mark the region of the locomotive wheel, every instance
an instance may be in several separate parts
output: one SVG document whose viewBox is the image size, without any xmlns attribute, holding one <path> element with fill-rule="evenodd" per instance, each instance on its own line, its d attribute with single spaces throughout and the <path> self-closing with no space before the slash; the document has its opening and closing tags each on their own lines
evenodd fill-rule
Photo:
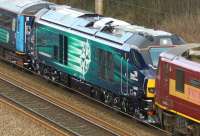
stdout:
<svg viewBox="0 0 200 136">
<path fill-rule="evenodd" d="M 99 91 L 101 90 L 93 89 L 91 91 L 91 96 L 96 99 L 99 100 L 103 101 L 102 100 L 102 92 Z"/>
<path fill-rule="evenodd" d="M 120 107 L 120 97 L 115 96 L 113 100 L 113 106 L 118 107 Z"/>
<path fill-rule="evenodd" d="M 156 108 L 156 112 L 159 118 L 160 126 L 162 128 L 164 128 L 163 117 L 163 110 L 162 110 L 157 107 Z"/>
<path fill-rule="evenodd" d="M 193 129 L 191 131 L 191 136 L 200 136 L 200 125 L 198 124 L 194 124 Z"/>
<path fill-rule="evenodd" d="M 103 98 L 102 100 L 103 95 L 102 97 L 102 92 L 98 91 L 100 90 L 95 90 L 95 97 L 97 100 L 101 100 L 102 102 Z"/>
<path fill-rule="evenodd" d="M 121 104 L 121 110 L 124 112 L 128 112 L 128 101 L 126 97 L 122 97 Z"/>
<path fill-rule="evenodd" d="M 105 92 L 104 95 L 104 102 L 109 105 L 112 105 L 113 101 L 113 96 L 111 92 Z"/>
<path fill-rule="evenodd" d="M 37 74 L 41 75 L 41 67 L 39 63 L 36 63 L 34 69 L 37 73 Z"/>
<path fill-rule="evenodd" d="M 174 132 L 174 126 L 175 120 L 174 119 L 174 115 L 171 114 L 166 112 L 163 112 L 162 119 L 162 124 L 165 130 L 166 130 L 170 132 Z"/>
<path fill-rule="evenodd" d="M 187 129 L 188 131 L 188 135 L 186 136 L 200 136 L 200 125 L 196 123 L 194 123 L 186 127 L 189 129 Z"/>
<path fill-rule="evenodd" d="M 54 81 L 58 81 L 59 79 L 58 72 L 56 70 L 52 70 L 50 76 L 51 76 L 51 80 Z"/>
</svg>

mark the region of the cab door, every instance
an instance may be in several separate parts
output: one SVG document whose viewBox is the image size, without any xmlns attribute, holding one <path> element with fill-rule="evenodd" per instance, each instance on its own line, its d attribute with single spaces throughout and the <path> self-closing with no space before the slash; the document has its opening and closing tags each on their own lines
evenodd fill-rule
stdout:
<svg viewBox="0 0 200 136">
<path fill-rule="evenodd" d="M 21 53 L 25 52 L 25 17 L 20 15 L 17 17 L 17 25 L 16 40 L 16 50 L 17 52 L 21 52 Z"/>
<path fill-rule="evenodd" d="M 35 42 L 34 39 L 34 25 L 35 17 L 30 15 L 29 16 L 25 16 L 24 21 L 25 22 L 24 25 L 24 36 L 22 34 L 22 38 L 24 37 L 24 51 L 29 52 L 32 54 L 35 54 L 33 53 L 35 48 L 34 47 Z"/>
<path fill-rule="evenodd" d="M 124 57 L 121 57 L 120 62 L 120 69 L 121 77 L 120 75 L 121 89 L 121 94 L 127 96 L 128 94 L 128 83 L 129 79 L 128 68 L 129 61 L 128 57 L 128 53 L 126 53 L 125 52 Z"/>
<path fill-rule="evenodd" d="M 173 106 L 173 101 L 170 97 L 169 90 L 170 92 L 169 87 L 170 78 L 171 74 L 170 76 L 171 72 L 171 66 L 168 62 L 164 62 L 163 60 L 162 65 L 162 71 L 161 80 L 160 78 L 161 82 L 160 87 L 163 99 L 162 101 L 166 104 L 167 104 L 169 108 L 172 108 Z"/>
<path fill-rule="evenodd" d="M 167 62 L 163 62 L 163 70 L 162 75 L 163 79 L 162 82 L 163 80 L 162 86 L 163 84 L 163 89 L 164 95 L 168 95 L 167 94 L 169 90 L 169 64 Z"/>
</svg>

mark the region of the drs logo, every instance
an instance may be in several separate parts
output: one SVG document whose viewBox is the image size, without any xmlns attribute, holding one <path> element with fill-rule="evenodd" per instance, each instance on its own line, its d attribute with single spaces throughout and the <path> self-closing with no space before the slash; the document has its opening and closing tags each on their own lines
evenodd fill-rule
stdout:
<svg viewBox="0 0 200 136">
<path fill-rule="evenodd" d="M 138 72 L 137 71 L 133 71 L 133 73 L 130 73 L 130 78 L 131 80 L 138 81 Z"/>
</svg>

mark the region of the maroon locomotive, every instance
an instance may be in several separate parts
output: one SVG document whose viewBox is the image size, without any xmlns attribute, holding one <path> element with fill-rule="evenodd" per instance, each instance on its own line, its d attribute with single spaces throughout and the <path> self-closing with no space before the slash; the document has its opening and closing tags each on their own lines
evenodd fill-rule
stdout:
<svg viewBox="0 0 200 136">
<path fill-rule="evenodd" d="M 200 44 L 190 44 L 188 45 L 184 45 L 180 47 L 176 47 L 169 51 L 164 53 L 160 55 L 159 69 L 156 82 L 156 106 L 158 110 L 158 113 L 162 127 L 163 127 L 167 130 L 173 131 L 174 133 L 195 136 L 200 136 Z"/>
</svg>

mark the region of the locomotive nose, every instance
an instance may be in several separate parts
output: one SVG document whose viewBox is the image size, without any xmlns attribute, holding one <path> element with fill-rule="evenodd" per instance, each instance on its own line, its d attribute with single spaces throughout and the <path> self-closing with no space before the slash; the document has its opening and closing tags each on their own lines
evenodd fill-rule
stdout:
<svg viewBox="0 0 200 136">
<path fill-rule="evenodd" d="M 146 97 L 149 98 L 154 98 L 155 96 L 155 79 L 148 79 L 147 83 L 146 92 Z"/>
</svg>

